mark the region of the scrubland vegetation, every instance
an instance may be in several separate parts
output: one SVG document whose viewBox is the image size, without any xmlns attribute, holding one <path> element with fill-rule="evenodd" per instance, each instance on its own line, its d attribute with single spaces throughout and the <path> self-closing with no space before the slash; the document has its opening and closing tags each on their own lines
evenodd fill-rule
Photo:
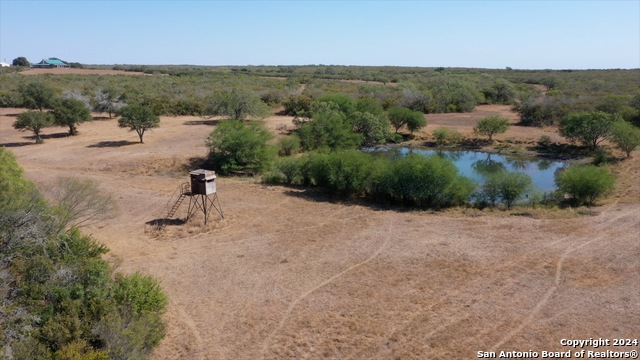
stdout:
<svg viewBox="0 0 640 360">
<path fill-rule="evenodd" d="M 450 181 L 460 193 L 447 200 L 402 194 L 398 184 L 409 180 L 390 179 L 387 174 L 402 170 L 373 170 L 401 166 L 413 167 L 417 179 L 424 170 L 416 159 L 385 161 L 349 150 L 405 141 L 428 124 L 428 113 L 471 112 L 478 104 L 510 104 L 520 117 L 520 125 L 529 126 L 559 125 L 560 132 L 569 142 L 585 145 L 584 157 L 606 139 L 630 156 L 640 141 L 637 135 L 640 116 L 640 95 L 634 87 L 640 71 L 633 70 L 542 71 L 438 68 L 346 67 L 320 65 L 292 67 L 197 67 L 175 66 L 137 67 L 117 66 L 113 69 L 142 72 L 151 76 L 48 75 L 32 79 L 13 72 L 1 74 L 0 106 L 25 107 L 39 111 L 21 114 L 14 127 L 34 132 L 36 142 L 42 142 L 39 133 L 49 125 L 68 126 L 70 135 L 78 134 L 77 125 L 90 120 L 89 109 L 119 116 L 118 125 L 137 132 L 141 143 L 146 129 L 159 126 L 159 115 L 196 115 L 205 117 L 220 116 L 224 119 L 211 134 L 207 143 L 209 150 L 207 165 L 224 174 L 264 174 L 267 181 L 319 186 L 344 195 L 429 207 L 449 206 L 465 203 L 470 199 L 471 185 L 462 186 L 454 173 Z M 268 130 L 256 121 L 274 112 L 294 116 L 295 129 L 292 134 L 280 138 L 275 148 Z M 496 115 L 480 120 L 473 131 L 492 142 L 494 135 L 504 133 L 510 125 L 508 119 Z M 502 203 L 510 208 L 519 196 L 496 195 L 496 180 L 489 180 L 473 197 L 491 205 Z M 432 134 L 437 146 L 459 146 L 465 139 L 453 130 L 438 128 Z M 292 159 L 276 159 L 276 155 L 291 156 L 301 151 L 307 153 Z M 541 138 L 538 149 L 550 148 L 551 143 Z M 600 153 L 597 163 L 607 162 L 611 156 Z M 327 169 L 316 169 L 324 161 Z M 44 114 L 51 108 L 52 118 Z"/>
<path fill-rule="evenodd" d="M 108 249 L 80 231 L 77 226 L 109 213 L 113 209 L 109 198 L 98 194 L 96 184 L 70 179 L 61 180 L 56 204 L 49 204 L 30 181 L 25 179 L 13 155 L 6 149 L 0 148 L 0 294 L 0 353 L 3 359 L 143 359 L 164 336 L 165 326 L 161 318 L 168 300 L 155 280 L 142 274 L 124 275 L 116 273 L 114 266 L 101 258 Z"/>
<path fill-rule="evenodd" d="M 640 143 L 640 94 L 637 89 L 640 70 L 539 71 L 474 69 L 316 66 L 250 67 L 115 67 L 123 70 L 145 72 L 140 76 L 106 75 L 61 75 L 25 76 L 13 69 L 0 71 L 0 106 L 30 108 L 16 117 L 14 128 L 32 132 L 36 143 L 42 143 L 41 130 L 60 125 L 71 135 L 82 135 L 81 123 L 93 120 L 91 110 L 117 117 L 113 124 L 137 132 L 141 144 L 146 130 L 160 126 L 160 115 L 195 115 L 211 121 L 214 126 L 208 137 L 205 166 L 225 175 L 260 175 L 264 182 L 301 188 L 318 187 L 331 197 L 396 207 L 439 209 L 458 206 L 466 207 L 563 206 L 594 206 L 614 189 L 615 179 L 610 164 L 624 160 L 598 150 L 617 148 L 628 158 Z M 76 227 L 114 210 L 106 197 L 84 200 L 85 208 L 75 206 L 98 185 L 69 179 L 59 182 L 61 192 L 56 204 L 47 202 L 23 176 L 10 151 L 0 148 L 0 227 L 1 265 L 0 352 L 15 358 L 143 359 L 164 336 L 163 312 L 168 300 L 154 279 L 138 274 L 127 276 L 116 274 L 114 266 L 100 257 L 108 250 Z M 486 176 L 482 185 L 462 176 L 450 160 L 436 156 L 426 157 L 415 155 L 398 158 L 376 155 L 361 149 L 416 140 L 415 134 L 427 128 L 436 146 L 453 148 L 470 143 L 458 131 L 444 127 L 429 129 L 429 114 L 473 111 L 480 104 L 506 104 L 519 114 L 520 126 L 556 126 L 567 142 L 558 151 L 572 150 L 584 158 L 595 157 L 594 165 L 573 165 L 557 174 L 557 192 L 525 198 L 533 183 L 528 175 L 506 172 Z M 473 130 L 489 140 L 473 140 L 493 147 L 494 137 L 512 126 L 508 119 L 497 116 L 481 119 Z M 274 113 L 292 116 L 294 128 L 276 138 L 260 120 Z M 539 152 L 557 152 L 558 146 L 548 136 L 540 138 L 536 148 Z"/>
</svg>

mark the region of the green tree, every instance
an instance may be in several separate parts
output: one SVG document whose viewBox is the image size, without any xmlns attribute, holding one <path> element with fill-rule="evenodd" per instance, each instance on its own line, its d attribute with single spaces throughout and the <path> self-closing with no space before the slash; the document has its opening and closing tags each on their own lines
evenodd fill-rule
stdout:
<svg viewBox="0 0 640 360">
<path fill-rule="evenodd" d="M 19 359 L 76 359 L 81 360 L 132 359 L 145 359 L 166 333 L 161 317 L 168 300 L 154 279 L 137 274 L 128 276 L 114 275 L 114 269 L 102 256 L 109 250 L 74 227 L 63 232 L 58 231 L 56 213 L 23 175 L 12 154 L 0 147 L 0 267 L 0 353 L 5 357 Z M 91 188 L 77 194 L 78 186 L 71 186 L 69 197 L 85 198 L 82 193 L 92 192 Z M 82 204 L 85 202 L 68 199 L 67 204 Z M 47 114 L 35 111 L 39 116 Z"/>
<path fill-rule="evenodd" d="M 613 125 L 612 130 L 612 134 L 611 139 L 618 148 L 626 153 L 627 158 L 631 157 L 631 153 L 636 147 L 640 146 L 640 129 L 632 125 L 625 121 L 618 121 Z"/>
<path fill-rule="evenodd" d="M 496 174 L 489 175 L 486 180 L 481 192 L 483 197 L 494 206 L 498 199 L 499 199 L 509 208 L 527 192 L 531 190 L 532 184 L 531 177 L 525 174 L 514 172 L 504 172 Z"/>
<path fill-rule="evenodd" d="M 124 128 L 129 128 L 130 131 L 136 131 L 139 137 L 141 143 L 143 143 L 143 138 L 144 134 L 147 129 L 159 127 L 160 119 L 157 115 L 156 116 L 150 108 L 143 106 L 126 106 L 120 110 L 120 119 L 118 119 L 118 126 Z"/>
<path fill-rule="evenodd" d="M 456 145 L 462 140 L 463 136 L 458 131 L 449 129 L 444 127 L 441 127 L 434 130 L 433 135 L 438 146 L 449 145 Z"/>
<path fill-rule="evenodd" d="M 30 66 L 30 62 L 25 58 L 27 57 L 19 57 L 15 59 L 14 59 L 12 63 L 13 66 L 19 66 L 26 67 Z"/>
<path fill-rule="evenodd" d="M 15 209 L 25 207 L 25 204 L 32 200 L 33 194 L 37 192 L 34 185 L 24 177 L 24 172 L 17 162 L 12 152 L 3 147 L 0 147 L 0 188 L 3 189 L 0 193 L 0 214 L 6 214 Z M 3 242 L 0 235 L 0 244 L 4 243 Z"/>
<path fill-rule="evenodd" d="M 284 180 L 286 184 L 291 184 L 300 176 L 301 172 L 301 166 L 302 160 L 298 157 L 284 157 L 278 159 L 275 167 L 278 172 L 284 176 Z"/>
<path fill-rule="evenodd" d="M 450 134 L 450 130 L 447 128 L 441 127 L 434 130 L 433 135 L 436 141 L 436 144 L 440 146 L 445 145 Z"/>
<path fill-rule="evenodd" d="M 620 119 L 617 116 L 599 111 L 592 112 L 579 112 L 571 114 L 561 120 L 559 128 L 560 134 L 564 137 L 572 141 L 579 141 L 593 151 L 603 141 L 611 136 L 614 123 Z"/>
<path fill-rule="evenodd" d="M 295 134 L 289 136 L 285 136 L 280 139 L 278 143 L 278 154 L 282 156 L 289 156 L 296 153 L 300 150 L 301 145 L 300 138 Z"/>
<path fill-rule="evenodd" d="M 92 117 L 91 113 L 84 104 L 80 101 L 72 99 L 62 99 L 54 104 L 52 114 L 54 118 L 54 123 L 59 126 L 69 126 L 69 135 L 75 136 L 78 132 L 77 129 L 78 124 L 87 121 L 92 121 Z"/>
<path fill-rule="evenodd" d="M 39 133 L 45 128 L 53 125 L 53 119 L 51 114 L 38 111 L 27 111 L 18 115 L 16 120 L 13 125 L 14 128 L 23 131 L 30 131 L 34 133 L 36 141 L 36 144 L 44 143 Z"/>
<path fill-rule="evenodd" d="M 430 110 L 437 113 L 444 112 L 448 113 L 453 112 L 468 112 L 473 111 L 480 95 L 474 84 L 467 80 L 459 78 L 447 74 L 443 74 L 432 77 L 427 85 L 433 97 L 432 104 L 430 104 Z"/>
<path fill-rule="evenodd" d="M 254 173 L 266 168 L 275 156 L 275 150 L 266 143 L 272 138 L 272 135 L 262 122 L 250 122 L 246 123 L 239 120 L 230 119 L 221 122 L 216 129 L 211 132 L 206 143 L 209 149 L 208 162 L 211 167 L 223 174 L 228 174 L 235 171 L 248 171 Z"/>
<path fill-rule="evenodd" d="M 350 97 L 344 94 L 338 93 L 330 93 L 322 96 L 318 98 L 317 102 L 326 103 L 330 102 L 338 106 L 339 111 L 348 117 L 354 110 L 354 100 Z"/>
<path fill-rule="evenodd" d="M 488 136 L 491 142 L 494 134 L 500 134 L 506 132 L 509 126 L 509 119 L 499 116 L 489 116 L 479 120 L 477 124 L 474 128 L 474 132 L 484 135 Z"/>
<path fill-rule="evenodd" d="M 577 205 L 585 204 L 590 205 L 594 204 L 596 199 L 605 195 L 613 190 L 615 185 L 615 177 L 605 168 L 599 167 L 592 165 L 574 165 L 559 173 L 556 178 L 556 183 L 560 191 L 571 196 L 573 202 Z"/>
<path fill-rule="evenodd" d="M 426 157 L 415 154 L 409 154 L 408 156 L 400 159 L 389 160 L 388 166 L 374 177 L 373 192 L 379 196 L 383 196 L 402 204 L 424 207 L 446 207 L 465 203 L 475 187 L 474 183 L 469 179 L 458 174 L 458 170 L 451 161 L 434 155 Z"/>
<path fill-rule="evenodd" d="M 206 106 L 205 111 L 208 116 L 226 116 L 232 119 L 243 120 L 249 116 L 257 118 L 263 118 L 269 115 L 269 107 L 256 95 L 248 91 L 241 89 L 234 89 L 230 91 L 221 91 L 211 94 L 206 100 Z"/>
<path fill-rule="evenodd" d="M 373 146 L 384 143 L 388 137 L 390 124 L 388 120 L 383 112 L 377 115 L 367 112 L 354 111 L 351 116 L 351 120 L 353 125 L 353 131 L 363 136 L 362 146 Z"/>
<path fill-rule="evenodd" d="M 336 149 L 350 149 L 358 147 L 363 141 L 363 136 L 352 131 L 353 126 L 335 103 L 331 102 L 322 102 L 313 105 L 313 118 L 309 121 L 302 123 L 298 131 L 299 136 L 303 147 L 307 150 L 311 150 L 323 148 Z"/>
<path fill-rule="evenodd" d="M 116 277 L 113 292 L 114 299 L 120 304 L 125 306 L 130 309 L 133 315 L 138 317 L 143 316 L 149 313 L 162 313 L 166 307 L 168 300 L 167 296 L 163 293 L 157 281 L 151 277 L 142 275 L 138 273 L 126 276 L 118 275 Z"/>
<path fill-rule="evenodd" d="M 355 111 L 363 112 L 367 112 L 372 114 L 376 116 L 385 116 L 385 112 L 383 107 L 378 100 L 368 97 L 357 100 L 354 106 Z"/>
<path fill-rule="evenodd" d="M 426 125 L 426 121 L 423 114 L 417 111 L 413 111 L 410 109 L 403 107 L 395 106 L 388 109 L 388 114 L 389 120 L 397 133 L 402 126 L 406 125 L 409 127 L 410 122 L 414 130 L 422 124 Z"/>
<path fill-rule="evenodd" d="M 513 84 L 507 80 L 503 79 L 497 79 L 482 91 L 488 103 L 495 104 L 511 104 L 516 98 L 516 92 L 515 88 Z"/>
<path fill-rule="evenodd" d="M 409 118 L 408 119 L 406 125 L 412 135 L 415 131 L 417 131 L 427 126 L 427 122 L 424 116 L 420 113 L 421 116 L 413 116 Z"/>
<path fill-rule="evenodd" d="M 287 115 L 305 119 L 311 118 L 311 106 L 313 102 L 313 98 L 311 96 L 304 94 L 298 95 L 293 95 L 284 101 L 284 114 Z"/>
<path fill-rule="evenodd" d="M 23 106 L 30 109 L 37 109 L 42 112 L 44 108 L 49 108 L 53 105 L 55 93 L 53 89 L 40 82 L 33 82 L 25 85 L 21 85 L 19 88 L 19 92 L 23 100 Z"/>
</svg>

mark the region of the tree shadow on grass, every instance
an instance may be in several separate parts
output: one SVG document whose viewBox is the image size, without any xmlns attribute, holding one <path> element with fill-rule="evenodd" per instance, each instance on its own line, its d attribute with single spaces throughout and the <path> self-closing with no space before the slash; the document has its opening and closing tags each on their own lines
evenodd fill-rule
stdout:
<svg viewBox="0 0 640 360">
<path fill-rule="evenodd" d="M 277 185 L 286 187 L 290 189 L 283 192 L 286 195 L 314 202 L 336 204 L 346 206 L 363 206 L 375 211 L 383 211 L 392 210 L 398 212 L 407 212 L 422 209 L 417 207 L 408 207 L 387 202 L 382 202 L 378 203 L 368 199 L 356 197 L 343 197 L 339 195 L 334 195 L 321 188 L 309 188 L 301 186 L 289 185 Z M 426 210 L 433 210 L 431 209 L 423 209 Z"/>
<path fill-rule="evenodd" d="M 586 147 L 572 144 L 556 143 L 545 145 L 537 144 L 537 145 L 528 147 L 528 149 L 539 153 L 539 157 L 561 160 L 581 159 L 593 155 L 593 152 Z"/>
<path fill-rule="evenodd" d="M 30 142 L 17 142 L 0 144 L 0 147 L 8 147 L 6 148 L 13 147 L 20 147 L 30 145 L 37 145 L 34 140 Z"/>
<path fill-rule="evenodd" d="M 182 124 L 187 125 L 209 125 L 211 126 L 216 125 L 222 121 L 219 119 L 211 119 L 209 120 L 194 120 L 186 121 Z"/>
<path fill-rule="evenodd" d="M 45 134 L 41 134 L 40 137 L 44 140 L 48 139 L 63 138 L 68 137 L 70 136 L 68 132 L 62 132 L 64 133 Z M 33 139 L 35 143 L 35 141 L 36 137 L 32 135 L 33 136 L 27 136 L 23 138 Z"/>
<path fill-rule="evenodd" d="M 187 222 L 183 219 L 174 219 L 158 218 L 146 222 L 145 224 L 153 226 L 172 226 L 183 225 Z"/>
<path fill-rule="evenodd" d="M 7 147 L 18 147 L 30 145 L 30 144 L 37 145 L 35 135 L 28 135 L 21 138 L 30 140 L 31 141 L 20 142 L 16 142 L 0 144 L 0 146 Z M 70 135 L 66 132 L 62 133 L 46 134 L 41 134 L 40 137 L 42 140 L 58 138 L 64 138 Z"/>
<path fill-rule="evenodd" d="M 190 157 L 189 160 L 180 167 L 180 171 L 183 172 L 189 172 L 198 169 L 203 169 L 207 168 L 206 161 L 208 160 L 204 157 Z"/>
<path fill-rule="evenodd" d="M 120 140 L 122 141 L 101 141 L 97 143 L 89 145 L 87 145 L 87 147 L 92 148 L 96 148 L 115 147 L 119 147 L 131 145 L 139 144 L 139 142 L 124 140 Z"/>
</svg>

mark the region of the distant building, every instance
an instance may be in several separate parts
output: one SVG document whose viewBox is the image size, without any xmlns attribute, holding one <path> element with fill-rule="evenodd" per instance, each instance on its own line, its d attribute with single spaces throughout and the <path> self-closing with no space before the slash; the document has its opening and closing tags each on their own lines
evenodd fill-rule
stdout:
<svg viewBox="0 0 640 360">
<path fill-rule="evenodd" d="M 57 59 L 50 58 L 48 59 L 43 59 L 41 62 L 32 64 L 31 67 L 34 68 L 66 68 L 70 67 L 70 66 L 61 60 Z"/>
<path fill-rule="evenodd" d="M 7 67 L 11 66 L 11 65 L 5 62 L 0 62 L 0 67 Z"/>
</svg>

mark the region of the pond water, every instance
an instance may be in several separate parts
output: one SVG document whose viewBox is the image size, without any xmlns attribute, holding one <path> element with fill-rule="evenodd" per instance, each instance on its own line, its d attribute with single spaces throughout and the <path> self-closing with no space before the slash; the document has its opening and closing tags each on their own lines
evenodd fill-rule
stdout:
<svg viewBox="0 0 640 360">
<path fill-rule="evenodd" d="M 436 155 L 451 160 L 456 166 L 461 174 L 480 184 L 484 182 L 484 178 L 488 175 L 505 171 L 524 173 L 531 177 L 535 191 L 544 192 L 554 191 L 557 187 L 555 183 L 555 174 L 558 170 L 568 166 L 567 162 L 546 159 L 534 158 L 525 158 L 506 155 L 474 151 L 454 151 L 434 150 L 403 148 L 386 148 L 384 149 L 377 149 L 376 151 L 382 150 L 396 156 L 405 156 L 410 153 L 425 155 Z"/>
</svg>

